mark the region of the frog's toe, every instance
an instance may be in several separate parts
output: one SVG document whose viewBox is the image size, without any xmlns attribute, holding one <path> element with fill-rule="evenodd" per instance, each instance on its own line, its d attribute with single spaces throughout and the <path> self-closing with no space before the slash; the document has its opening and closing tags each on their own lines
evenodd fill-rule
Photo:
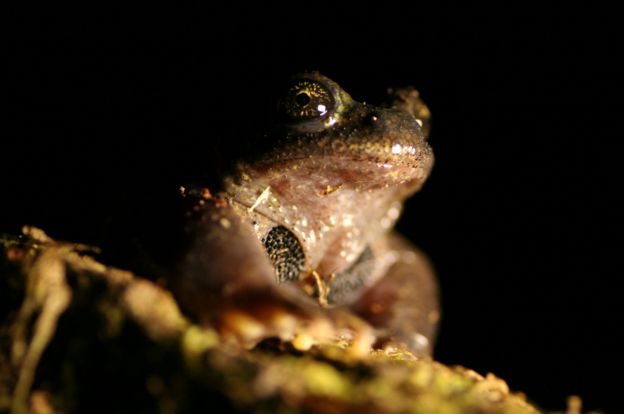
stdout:
<svg viewBox="0 0 624 414">
<path fill-rule="evenodd" d="M 306 351 L 315 346 L 332 345 L 337 345 L 344 348 L 355 357 L 367 355 L 373 348 L 373 344 L 377 341 L 375 329 L 366 322 L 346 309 L 337 308 L 333 309 L 323 309 L 319 307 L 312 310 L 305 307 L 295 306 L 285 298 L 273 297 L 272 300 L 238 302 L 236 306 L 226 307 L 220 310 L 216 319 L 217 327 L 224 342 L 240 346 L 246 349 L 253 349 L 259 342 L 275 337 L 284 343 L 288 343 L 298 350 Z"/>
<path fill-rule="evenodd" d="M 313 346 L 328 342 L 336 337 L 336 330 L 330 320 L 320 315 L 310 315 L 303 312 L 294 312 L 287 307 L 276 304 L 268 306 L 237 308 L 223 310 L 219 318 L 219 331 L 225 342 L 234 343 L 248 349 L 255 347 L 261 341 L 271 338 L 278 338 L 284 342 L 290 342 L 296 349 L 307 350 Z"/>
<path fill-rule="evenodd" d="M 259 342 L 264 339 L 271 337 L 277 337 L 283 340 L 288 340 L 294 336 L 296 325 L 296 318 L 289 314 L 276 312 L 276 314 L 269 318 L 256 314 L 246 312 L 242 310 L 233 309 L 223 313 L 220 319 L 219 330 L 223 338 L 227 342 L 234 342 L 246 348 L 252 348 Z"/>
</svg>

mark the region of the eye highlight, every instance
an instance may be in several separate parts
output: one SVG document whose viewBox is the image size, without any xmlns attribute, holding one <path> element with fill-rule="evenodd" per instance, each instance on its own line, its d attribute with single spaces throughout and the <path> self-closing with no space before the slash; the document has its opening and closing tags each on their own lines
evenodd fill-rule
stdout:
<svg viewBox="0 0 624 414">
<path fill-rule="evenodd" d="M 330 90 L 320 82 L 305 79 L 298 81 L 290 87 L 283 98 L 280 102 L 280 109 L 288 118 L 295 121 L 302 120 L 310 120 L 322 117 L 334 109 L 335 104 L 335 100 Z"/>
</svg>

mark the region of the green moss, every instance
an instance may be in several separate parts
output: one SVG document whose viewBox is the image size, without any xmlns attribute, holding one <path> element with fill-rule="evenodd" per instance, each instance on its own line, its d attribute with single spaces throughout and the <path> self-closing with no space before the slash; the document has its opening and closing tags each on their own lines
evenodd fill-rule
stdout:
<svg viewBox="0 0 624 414">
<path fill-rule="evenodd" d="M 301 352 L 282 342 L 273 348 L 249 351 L 223 343 L 215 330 L 191 324 L 181 313 L 172 295 L 161 287 L 124 271 L 108 267 L 81 255 L 79 245 L 57 244 L 40 231 L 35 233 L 39 239 L 5 238 L 1 240 L 3 247 L 2 300 L 13 307 L 10 318 L 0 326 L 0 411 L 13 404 L 16 412 L 44 412 L 46 408 L 68 411 L 120 411 L 169 413 L 213 410 L 265 413 L 323 412 L 390 413 L 533 413 L 538 411 L 520 396 L 510 393 L 505 382 L 491 375 L 484 377 L 464 368 L 451 368 L 427 359 L 418 360 L 408 352 L 372 352 L 368 355 L 353 355 L 343 340 Z M 53 302 L 59 290 L 49 283 L 55 280 L 63 282 L 71 291 L 71 305 L 57 314 L 48 311 L 44 304 Z M 30 374 L 33 383 L 22 389 L 23 395 L 16 401 L 15 385 Z M 28 355 L 32 355 L 34 347 L 46 349 L 34 366 L 27 366 Z M 54 332 L 47 343 L 35 340 L 40 330 Z"/>
</svg>

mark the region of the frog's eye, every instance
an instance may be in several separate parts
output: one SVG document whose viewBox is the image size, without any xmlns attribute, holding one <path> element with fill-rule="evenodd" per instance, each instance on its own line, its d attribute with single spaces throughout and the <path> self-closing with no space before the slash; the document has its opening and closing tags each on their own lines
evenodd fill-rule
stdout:
<svg viewBox="0 0 624 414">
<path fill-rule="evenodd" d="M 300 80 L 290 87 L 280 102 L 280 108 L 287 117 L 294 121 L 304 121 L 322 117 L 333 110 L 335 105 L 335 100 L 330 90 L 320 82 L 309 80 Z"/>
</svg>

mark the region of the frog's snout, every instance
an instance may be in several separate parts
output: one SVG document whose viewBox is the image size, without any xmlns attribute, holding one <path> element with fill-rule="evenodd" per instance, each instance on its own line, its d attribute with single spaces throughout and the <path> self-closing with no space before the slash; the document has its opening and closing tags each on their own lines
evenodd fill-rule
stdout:
<svg viewBox="0 0 624 414">
<path fill-rule="evenodd" d="M 418 153 L 427 153 L 431 151 L 427 141 L 425 132 L 423 128 L 423 121 L 412 114 L 395 108 L 367 108 L 367 110 L 362 116 L 361 124 L 367 129 L 361 137 L 362 141 L 366 141 L 370 143 L 384 154 L 396 157 L 409 157 Z M 400 161 L 399 158 L 394 161 Z"/>
<path fill-rule="evenodd" d="M 362 155 L 372 161 L 384 171 L 384 176 L 393 177 L 392 182 L 396 180 L 400 182 L 416 180 L 421 183 L 426 179 L 433 165 L 433 153 L 427 142 L 422 120 L 416 117 L 411 113 L 400 108 L 388 108 L 363 106 L 361 116 L 361 131 L 356 133 Z"/>
</svg>

